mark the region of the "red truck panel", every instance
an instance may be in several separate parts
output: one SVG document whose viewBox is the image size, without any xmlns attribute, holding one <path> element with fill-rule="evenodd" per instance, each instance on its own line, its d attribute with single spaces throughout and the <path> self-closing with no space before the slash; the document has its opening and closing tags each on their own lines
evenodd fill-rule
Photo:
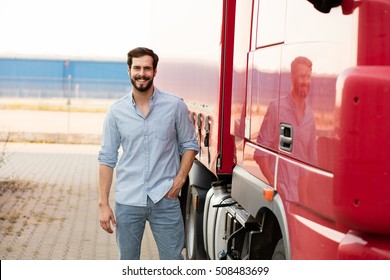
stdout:
<svg viewBox="0 0 390 280">
<path fill-rule="evenodd" d="M 366 232 L 385 233 L 390 234 L 390 148 L 388 144 L 390 136 L 390 67 L 367 66 L 350 69 L 343 73 L 338 82 L 338 110 L 339 114 L 337 120 L 338 126 L 336 150 L 334 196 L 334 203 L 340 220 L 354 229 L 362 230 Z"/>
</svg>

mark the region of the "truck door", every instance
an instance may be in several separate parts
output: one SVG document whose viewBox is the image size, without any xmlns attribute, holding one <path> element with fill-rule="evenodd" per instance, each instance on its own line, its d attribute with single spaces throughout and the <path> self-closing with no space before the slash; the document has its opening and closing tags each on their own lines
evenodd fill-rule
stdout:
<svg viewBox="0 0 390 280">
<path fill-rule="evenodd" d="M 328 211 L 325 206 L 331 198 L 330 190 L 333 167 L 334 127 L 336 78 L 340 72 L 356 63 L 356 46 L 352 46 L 356 36 L 353 32 L 353 18 L 342 14 L 341 7 L 328 14 L 319 13 L 309 1 L 264 0 L 254 2 L 251 48 L 248 58 L 248 74 L 245 137 L 248 141 L 244 148 L 243 165 L 246 170 L 276 189 L 286 200 L 308 205 L 323 213 Z M 325 193 L 322 197 L 314 196 L 319 192 Z"/>
<path fill-rule="evenodd" d="M 247 98 L 246 123 L 245 138 L 249 140 L 245 146 L 244 157 L 244 165 L 245 169 L 269 185 L 274 186 L 274 175 L 276 170 L 279 138 L 278 115 L 279 117 L 279 88 L 280 90 L 281 61 L 282 45 L 284 41 L 284 35 L 286 4 L 286 0 L 276 0 L 272 1 L 254 1 L 254 12 L 253 17 L 251 50 L 248 59 L 248 75 Z"/>
</svg>

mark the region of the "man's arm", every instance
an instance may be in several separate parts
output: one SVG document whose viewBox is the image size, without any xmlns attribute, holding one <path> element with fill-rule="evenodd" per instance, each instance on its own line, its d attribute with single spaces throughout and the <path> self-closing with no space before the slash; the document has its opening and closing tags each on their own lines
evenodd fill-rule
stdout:
<svg viewBox="0 0 390 280">
<path fill-rule="evenodd" d="M 100 219 L 100 224 L 103 229 L 109 233 L 113 233 L 111 226 L 111 221 L 114 227 L 116 223 L 115 219 L 114 214 L 109 204 L 109 195 L 113 177 L 113 168 L 107 165 L 99 164 L 99 197 Z"/>
<path fill-rule="evenodd" d="M 166 196 L 168 198 L 173 199 L 177 198 L 184 184 L 194 161 L 196 155 L 196 151 L 190 150 L 186 150 L 183 154 L 181 159 L 179 172 L 173 181 L 173 185 L 169 191 Z"/>
</svg>

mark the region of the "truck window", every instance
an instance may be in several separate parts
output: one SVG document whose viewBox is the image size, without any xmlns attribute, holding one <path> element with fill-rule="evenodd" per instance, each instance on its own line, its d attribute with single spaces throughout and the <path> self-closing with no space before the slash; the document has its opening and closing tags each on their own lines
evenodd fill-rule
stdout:
<svg viewBox="0 0 390 280">
<path fill-rule="evenodd" d="M 328 171 L 333 171 L 333 161 L 335 136 L 334 132 L 336 84 L 337 76 L 347 68 L 355 66 L 357 61 L 356 54 L 357 31 L 356 20 L 353 15 L 343 15 L 341 7 L 333 8 L 330 12 L 325 14 L 316 10 L 310 2 L 300 0 L 293 3 L 288 2 L 287 9 L 285 41 L 282 48 L 281 72 L 280 81 L 280 98 L 289 95 L 293 86 L 291 63 L 296 57 L 303 56 L 309 59 L 312 63 L 311 79 L 306 100 L 306 109 L 310 110 L 314 118 L 316 131 L 314 140 L 305 144 L 306 154 L 302 153 L 296 154 L 297 150 L 290 152 L 293 158 Z M 295 133 L 293 141 L 297 144 L 297 134 L 302 127 L 294 125 Z M 315 158 L 307 154 L 312 151 L 314 146 L 316 154 Z"/>
<path fill-rule="evenodd" d="M 257 30 L 257 48 L 263 47 L 269 45 L 280 43 L 284 41 L 284 27 L 286 8 L 286 0 L 275 0 L 271 1 L 259 1 L 258 7 Z"/>
<path fill-rule="evenodd" d="M 356 41 L 356 33 L 350 31 L 354 29 L 354 16 L 343 15 L 340 7 L 332 9 L 329 13 L 325 14 L 316 10 L 310 2 L 301 0 L 290 2 L 280 0 L 274 1 L 262 0 L 259 5 L 257 33 L 257 49 L 250 54 L 250 85 L 247 98 L 250 105 L 247 115 L 250 119 L 250 140 L 271 151 L 284 154 L 289 157 L 332 172 L 334 136 L 335 95 L 337 75 L 344 70 L 356 64 L 356 49 L 354 45 Z M 299 84 L 297 76 L 292 73 L 292 62 L 299 57 L 308 59 L 311 63 L 310 72 L 306 79 L 302 77 L 302 88 L 306 87 L 307 94 L 303 102 L 305 110 L 289 116 L 287 105 L 288 97 L 294 89 L 294 81 Z M 274 23 L 270 15 L 284 25 Z M 270 31 L 276 26 L 275 35 Z M 287 124 L 285 128 L 281 123 Z"/>
<path fill-rule="evenodd" d="M 302 163 L 311 165 L 327 171 L 333 171 L 333 156 L 335 136 L 334 129 L 336 78 L 343 70 L 356 65 L 356 22 L 353 15 L 343 15 L 340 7 L 332 9 L 330 13 L 324 14 L 315 9 L 311 3 L 305 0 L 287 1 L 273 1 L 261 0 L 259 4 L 257 23 L 252 32 L 256 32 L 256 47 L 249 53 L 246 122 L 251 129 L 246 128 L 245 136 L 254 145 L 246 145 L 244 149 L 244 167 L 257 177 L 271 185 L 276 168 L 290 178 L 302 171 L 292 171 L 282 170 L 286 162 L 298 170 Z M 296 102 L 292 98 L 292 91 L 305 93 L 298 111 Z M 295 60 L 300 61 L 299 71 L 292 71 L 292 65 Z M 310 66 L 304 66 L 301 61 L 309 61 Z M 250 161 L 251 157 L 256 163 L 256 169 Z M 279 166 L 275 166 L 279 156 Z"/>
</svg>

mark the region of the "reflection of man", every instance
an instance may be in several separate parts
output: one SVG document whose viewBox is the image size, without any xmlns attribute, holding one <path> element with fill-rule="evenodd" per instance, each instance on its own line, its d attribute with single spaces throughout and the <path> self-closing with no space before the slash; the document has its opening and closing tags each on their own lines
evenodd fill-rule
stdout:
<svg viewBox="0 0 390 280">
<path fill-rule="evenodd" d="M 292 145 L 291 156 L 302 161 L 314 164 L 316 163 L 316 147 L 315 143 L 316 131 L 314 116 L 306 101 L 310 89 L 312 68 L 312 63 L 307 57 L 296 57 L 291 64 L 291 70 L 292 88 L 290 94 L 280 98 L 279 105 L 277 100 L 272 100 L 269 105 L 261 127 L 257 141 L 263 146 L 277 151 L 279 146 L 280 128 L 281 123 L 292 125 Z M 274 185 L 274 173 L 275 163 L 271 159 L 260 152 L 256 152 L 254 158 L 260 167 L 262 172 L 270 185 Z M 279 176 L 283 185 L 297 186 L 299 176 L 298 171 L 293 169 L 293 167 L 280 165 Z"/>
</svg>

